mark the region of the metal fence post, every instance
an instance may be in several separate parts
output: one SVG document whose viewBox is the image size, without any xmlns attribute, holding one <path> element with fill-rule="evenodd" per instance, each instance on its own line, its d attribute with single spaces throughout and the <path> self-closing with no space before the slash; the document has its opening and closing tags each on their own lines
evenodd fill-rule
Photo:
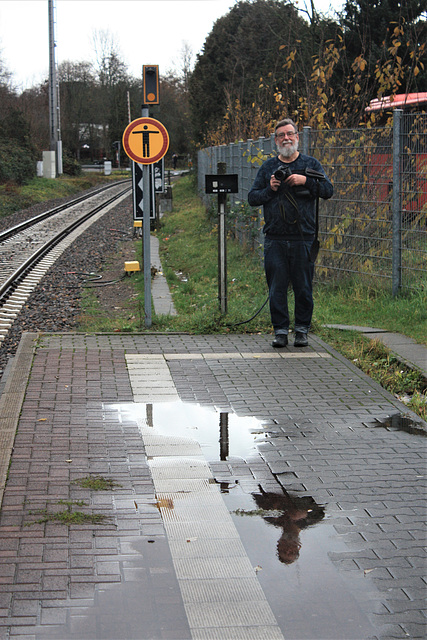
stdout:
<svg viewBox="0 0 427 640">
<path fill-rule="evenodd" d="M 227 269 L 226 246 L 226 220 L 225 215 L 226 211 L 227 195 L 226 193 L 218 193 L 218 296 L 222 315 L 227 314 Z M 218 162 L 217 167 L 217 171 L 218 175 L 226 173 L 226 162 Z"/>
<path fill-rule="evenodd" d="M 303 154 L 308 155 L 309 155 L 310 139 L 311 126 L 304 126 L 303 129 L 302 151 Z"/>
<path fill-rule="evenodd" d="M 395 109 L 393 112 L 393 184 L 392 210 L 392 295 L 396 297 L 402 285 L 401 224 L 401 133 L 401 128 L 403 109 Z"/>
</svg>

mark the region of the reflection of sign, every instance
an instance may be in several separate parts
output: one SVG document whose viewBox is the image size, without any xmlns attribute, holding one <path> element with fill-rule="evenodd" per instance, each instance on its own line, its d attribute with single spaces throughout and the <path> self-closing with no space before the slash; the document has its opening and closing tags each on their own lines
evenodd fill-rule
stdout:
<svg viewBox="0 0 427 640">
<path fill-rule="evenodd" d="M 135 162 L 146 165 L 154 163 L 163 158 L 167 151 L 169 146 L 169 135 L 163 124 L 153 118 L 145 117 L 141 117 L 131 122 L 126 128 L 123 135 L 123 147 L 127 155 Z"/>
</svg>

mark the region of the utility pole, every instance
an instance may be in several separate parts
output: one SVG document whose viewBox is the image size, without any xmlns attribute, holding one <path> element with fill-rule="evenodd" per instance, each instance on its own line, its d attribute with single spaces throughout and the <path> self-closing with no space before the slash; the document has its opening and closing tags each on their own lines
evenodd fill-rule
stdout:
<svg viewBox="0 0 427 640">
<path fill-rule="evenodd" d="M 60 175 L 63 171 L 62 162 L 62 144 L 60 128 L 59 87 L 57 77 L 57 72 L 55 54 L 56 42 L 55 44 L 54 26 L 55 22 L 54 17 L 54 5 L 53 0 L 48 0 L 49 34 L 49 116 L 50 138 L 50 150 L 55 152 L 56 164 L 56 175 Z"/>
</svg>

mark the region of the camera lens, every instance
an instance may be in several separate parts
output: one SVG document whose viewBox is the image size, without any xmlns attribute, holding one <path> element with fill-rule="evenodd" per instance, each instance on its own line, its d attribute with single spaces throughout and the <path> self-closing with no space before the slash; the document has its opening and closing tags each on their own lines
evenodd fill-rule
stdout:
<svg viewBox="0 0 427 640">
<path fill-rule="evenodd" d="M 274 173 L 275 178 L 280 181 L 283 181 L 287 179 L 291 174 L 290 170 L 286 168 L 287 169 L 277 169 Z"/>
</svg>

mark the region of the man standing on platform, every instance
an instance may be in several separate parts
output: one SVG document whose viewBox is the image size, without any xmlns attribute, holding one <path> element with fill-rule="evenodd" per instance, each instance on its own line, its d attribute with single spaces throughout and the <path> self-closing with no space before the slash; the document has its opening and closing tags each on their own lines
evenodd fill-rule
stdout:
<svg viewBox="0 0 427 640">
<path fill-rule="evenodd" d="M 263 229 L 265 235 L 264 252 L 264 265 L 269 292 L 270 312 L 275 335 L 272 346 L 278 348 L 287 347 L 290 321 L 289 317 L 287 296 L 289 283 L 293 288 L 295 299 L 295 347 L 304 347 L 308 345 L 308 333 L 311 323 L 313 308 L 312 283 L 314 272 L 316 228 L 316 202 L 318 198 L 329 199 L 333 194 L 333 187 L 318 160 L 310 156 L 301 154 L 298 149 L 299 139 L 297 127 L 293 121 L 287 118 L 278 122 L 275 129 L 275 139 L 278 155 L 265 161 L 260 168 L 248 196 L 248 201 L 251 206 L 263 206 L 264 218 L 265 223 Z"/>
</svg>

